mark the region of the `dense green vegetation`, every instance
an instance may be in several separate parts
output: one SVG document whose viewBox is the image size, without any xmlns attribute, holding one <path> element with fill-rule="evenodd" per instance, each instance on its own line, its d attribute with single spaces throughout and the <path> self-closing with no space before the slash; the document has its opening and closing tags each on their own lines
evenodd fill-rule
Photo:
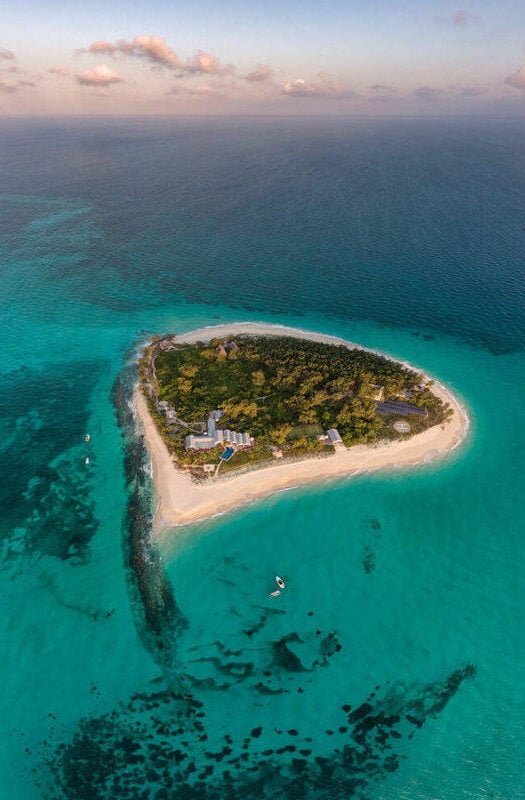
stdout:
<svg viewBox="0 0 525 800">
<path fill-rule="evenodd" d="M 268 446 L 279 446 L 285 456 L 327 450 L 316 438 L 329 427 L 337 427 L 346 445 L 403 437 L 391 429 L 396 415 L 381 416 L 376 413 L 376 399 L 406 400 L 426 411 L 426 416 L 409 415 L 413 433 L 445 420 L 448 408 L 430 391 L 430 385 L 421 386 L 422 376 L 401 364 L 367 351 L 286 337 L 259 337 L 237 336 L 234 341 L 218 340 L 190 345 L 176 345 L 171 349 L 161 349 L 157 342 L 146 349 L 140 364 L 141 380 L 147 387 L 151 406 L 164 438 L 178 458 L 189 463 L 210 462 L 210 452 L 189 455 L 184 453 L 183 438 L 187 432 L 203 432 L 208 414 L 213 408 L 224 411 L 218 427 L 250 432 L 258 444 L 250 454 L 236 454 L 229 468 L 240 463 L 272 456 Z M 178 422 L 169 424 L 158 410 L 157 401 L 167 401 L 176 412 Z"/>
</svg>

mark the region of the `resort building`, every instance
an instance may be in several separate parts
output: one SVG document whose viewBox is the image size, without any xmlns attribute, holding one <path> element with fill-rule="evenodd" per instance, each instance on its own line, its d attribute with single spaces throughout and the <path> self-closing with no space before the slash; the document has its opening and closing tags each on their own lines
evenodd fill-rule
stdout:
<svg viewBox="0 0 525 800">
<path fill-rule="evenodd" d="M 410 414 L 415 414 L 421 416 L 427 416 L 427 411 L 407 402 L 401 401 L 394 401 L 389 400 L 376 403 L 376 413 L 384 415 L 389 414 L 398 414 L 402 416 L 407 416 Z"/>
<path fill-rule="evenodd" d="M 172 340 L 168 338 L 165 338 L 160 341 L 158 346 L 160 350 L 167 351 L 165 350 L 170 350 L 174 349 L 174 344 Z"/>
<path fill-rule="evenodd" d="M 238 432 L 227 429 L 218 429 L 215 424 L 223 415 L 222 410 L 213 410 L 209 415 L 207 425 L 207 435 L 189 435 L 185 437 L 185 449 L 207 450 L 219 445 L 231 444 L 239 448 L 251 447 L 254 443 L 253 439 L 247 432 Z"/>
<path fill-rule="evenodd" d="M 337 429 L 333 428 L 327 430 L 327 435 L 332 445 L 343 445 L 343 441 Z"/>
<path fill-rule="evenodd" d="M 158 401 L 158 409 L 164 412 L 168 421 L 172 423 L 177 422 L 177 415 L 175 410 L 169 405 L 167 401 Z"/>
</svg>

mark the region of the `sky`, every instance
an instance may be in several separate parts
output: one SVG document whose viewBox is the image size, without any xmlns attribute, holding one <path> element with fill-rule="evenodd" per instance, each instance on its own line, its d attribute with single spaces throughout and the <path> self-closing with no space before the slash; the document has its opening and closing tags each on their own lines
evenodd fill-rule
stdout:
<svg viewBox="0 0 525 800">
<path fill-rule="evenodd" d="M 0 2 L 0 115 L 273 114 L 520 114 L 525 112 L 525 0 L 474 0 L 467 6 L 433 0 L 223 0 L 92 0 L 78 4 L 71 0 L 19 0 L 15 3 Z"/>
</svg>

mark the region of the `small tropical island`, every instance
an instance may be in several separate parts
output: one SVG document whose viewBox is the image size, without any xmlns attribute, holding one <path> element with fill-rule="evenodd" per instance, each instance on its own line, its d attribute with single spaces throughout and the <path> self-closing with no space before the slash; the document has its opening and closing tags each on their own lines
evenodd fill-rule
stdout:
<svg viewBox="0 0 525 800">
<path fill-rule="evenodd" d="M 160 526 L 193 521 L 218 513 L 279 489 L 325 477 L 432 459 L 454 447 L 464 434 L 468 417 L 449 391 L 412 367 L 340 339 L 290 328 L 252 323 L 239 323 L 226 326 L 216 326 L 180 335 L 154 336 L 143 349 L 139 361 L 139 383 L 135 402 L 152 462 L 157 505 L 156 522 Z"/>
</svg>

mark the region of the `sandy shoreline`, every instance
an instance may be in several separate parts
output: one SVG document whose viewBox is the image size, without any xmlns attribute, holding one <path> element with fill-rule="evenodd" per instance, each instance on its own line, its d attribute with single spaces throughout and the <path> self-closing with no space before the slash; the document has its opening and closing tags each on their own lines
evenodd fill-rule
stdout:
<svg viewBox="0 0 525 800">
<path fill-rule="evenodd" d="M 235 476 L 230 476 L 203 484 L 195 484 L 190 477 L 177 469 L 150 416 L 145 399 L 138 389 L 135 393 L 135 407 L 151 459 L 156 499 L 154 526 L 156 530 L 197 521 L 228 511 L 277 491 L 325 479 L 391 467 L 405 467 L 441 458 L 457 446 L 465 437 L 469 423 L 468 416 L 453 394 L 437 381 L 432 390 L 453 408 L 453 416 L 445 426 L 435 426 L 405 441 L 393 442 L 383 445 L 361 445 L 339 450 L 332 456 L 289 463 L 280 463 Z M 351 348 L 359 346 L 339 338 L 282 326 L 256 323 L 237 323 L 229 325 L 212 326 L 177 336 L 177 341 L 188 344 L 230 334 L 283 335 L 335 344 L 342 344 Z"/>
</svg>

